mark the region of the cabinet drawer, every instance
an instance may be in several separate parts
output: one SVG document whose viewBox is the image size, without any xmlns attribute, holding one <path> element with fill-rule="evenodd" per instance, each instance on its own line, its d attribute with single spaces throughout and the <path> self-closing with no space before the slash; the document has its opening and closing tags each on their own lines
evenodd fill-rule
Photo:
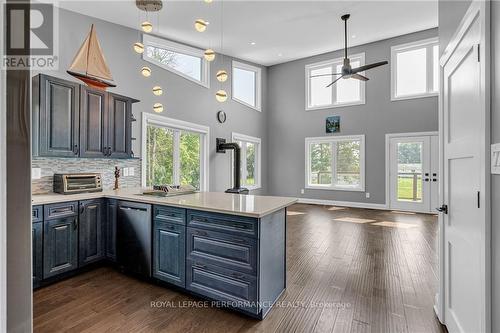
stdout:
<svg viewBox="0 0 500 333">
<path fill-rule="evenodd" d="M 261 310 L 257 304 L 257 281 L 256 277 L 242 273 L 188 259 L 186 262 L 186 286 L 188 290 L 215 300 L 224 302 L 228 306 L 241 309 L 254 314 L 258 314 Z"/>
<path fill-rule="evenodd" d="M 160 221 L 185 225 L 186 210 L 181 208 L 172 207 L 164 206 L 160 206 L 154 205 L 154 219 Z"/>
<path fill-rule="evenodd" d="M 44 221 L 43 220 L 43 206 L 33 206 L 32 209 L 32 223 Z"/>
<path fill-rule="evenodd" d="M 69 217 L 78 215 L 78 206 L 77 202 L 63 202 L 65 203 L 60 203 L 48 205 L 44 205 L 44 220 L 52 219 Z"/>
<path fill-rule="evenodd" d="M 191 228 L 187 228 L 187 250 L 189 258 L 197 261 L 231 269 L 249 274 L 256 275 L 257 270 L 256 265 L 257 259 L 257 243 L 256 239 L 228 234 L 207 230 Z"/>
<path fill-rule="evenodd" d="M 237 235 L 242 235 L 256 238 L 258 234 L 258 220 L 254 218 L 215 213 L 211 213 L 191 210 L 188 210 L 187 220 L 188 222 L 188 226 L 198 228 L 209 229 Z"/>
</svg>

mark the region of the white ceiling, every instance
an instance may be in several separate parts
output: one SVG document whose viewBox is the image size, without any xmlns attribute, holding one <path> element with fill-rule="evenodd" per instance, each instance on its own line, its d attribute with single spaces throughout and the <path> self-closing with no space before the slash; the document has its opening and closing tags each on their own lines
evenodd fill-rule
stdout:
<svg viewBox="0 0 500 333">
<path fill-rule="evenodd" d="M 411 1 L 402 0 L 396 1 L 244 1 L 224 0 L 223 5 L 224 44 L 223 53 L 262 65 L 272 65 L 343 48 L 343 24 L 339 17 L 343 14 L 350 13 L 349 28 L 349 46 L 362 44 L 430 28 L 436 27 L 438 20 L 437 0 Z M 210 5 L 201 0 L 195 1 L 163 0 L 164 5 L 159 15 L 159 32 L 155 26 L 155 34 L 203 48 L 211 47 L 220 52 L 221 26 L 221 0 L 214 0 Z M 58 3 L 63 8 L 133 28 L 137 28 L 139 24 L 139 12 L 133 0 L 111 1 L 62 1 Z M 207 30 L 203 34 L 194 30 L 194 20 L 202 18 L 210 22 Z M 150 14 L 149 21 L 156 25 L 158 17 Z M 142 11 L 141 21 L 146 18 Z"/>
</svg>

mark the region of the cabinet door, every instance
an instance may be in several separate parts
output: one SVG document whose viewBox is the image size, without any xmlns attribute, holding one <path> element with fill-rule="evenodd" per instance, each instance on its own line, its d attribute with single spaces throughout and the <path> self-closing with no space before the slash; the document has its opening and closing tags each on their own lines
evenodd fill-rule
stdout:
<svg viewBox="0 0 500 333">
<path fill-rule="evenodd" d="M 113 200 L 107 200 L 107 207 L 106 230 L 106 257 L 110 260 L 116 262 L 116 235 L 117 213 L 118 206 L 117 201 Z"/>
<path fill-rule="evenodd" d="M 103 201 L 99 199 L 100 200 L 94 200 L 80 201 L 79 230 L 79 266 L 83 266 L 90 263 L 103 259 L 105 254 L 104 224 L 103 221 Z"/>
<path fill-rule="evenodd" d="M 55 276 L 61 273 L 70 271 L 77 268 L 78 264 L 78 259 L 77 255 L 78 247 L 78 218 L 73 216 L 67 218 L 44 221 L 43 247 L 44 267 L 44 278 Z"/>
<path fill-rule="evenodd" d="M 73 157 L 78 155 L 79 145 L 79 85 L 72 82 L 40 74 L 38 91 L 34 91 L 34 99 L 38 101 L 38 105 L 34 106 L 34 134 L 38 133 L 38 138 L 34 138 L 34 144 L 36 145 L 38 140 L 38 155 L 52 157 Z"/>
<path fill-rule="evenodd" d="M 105 156 L 106 150 L 107 130 L 105 124 L 105 116 L 108 105 L 107 104 L 107 98 L 108 94 L 106 92 L 81 86 L 80 109 L 80 157 L 101 157 Z"/>
<path fill-rule="evenodd" d="M 131 157 L 131 131 L 132 109 L 132 100 L 129 98 L 117 95 L 111 94 L 109 96 L 109 106 L 107 116 L 108 127 L 107 128 L 107 148 L 108 156 L 115 158 L 126 158 Z"/>
<path fill-rule="evenodd" d="M 183 287 L 185 286 L 185 227 L 178 224 L 155 221 L 154 224 L 154 235 L 153 246 L 154 250 L 153 269 L 153 276 L 161 280 Z"/>
<path fill-rule="evenodd" d="M 40 283 L 43 278 L 43 222 L 34 222 L 32 225 L 32 266 L 33 288 L 38 287 Z"/>
</svg>

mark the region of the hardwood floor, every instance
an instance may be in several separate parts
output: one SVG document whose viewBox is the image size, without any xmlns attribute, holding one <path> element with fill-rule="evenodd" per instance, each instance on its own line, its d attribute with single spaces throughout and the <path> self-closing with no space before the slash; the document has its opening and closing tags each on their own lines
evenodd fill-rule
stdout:
<svg viewBox="0 0 500 333">
<path fill-rule="evenodd" d="M 437 289 L 437 217 L 430 215 L 399 213 L 385 211 L 296 204 L 288 209 L 287 240 L 287 287 L 278 304 L 263 321 L 254 320 L 234 312 L 202 306 L 200 301 L 189 308 L 188 303 L 201 300 L 174 290 L 143 282 L 121 274 L 110 268 L 100 268 L 38 290 L 34 294 L 34 332 L 41 332 L 225 332 L 381 332 L 445 332 L 434 315 L 433 306 L 434 295 Z"/>
</svg>

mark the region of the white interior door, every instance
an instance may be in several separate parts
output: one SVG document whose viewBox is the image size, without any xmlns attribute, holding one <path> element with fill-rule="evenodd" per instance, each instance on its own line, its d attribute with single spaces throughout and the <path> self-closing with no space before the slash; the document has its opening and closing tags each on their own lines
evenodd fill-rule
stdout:
<svg viewBox="0 0 500 333">
<path fill-rule="evenodd" d="M 444 244 L 444 319 L 449 332 L 486 332 L 487 302 L 487 280 L 485 271 L 487 242 L 486 233 L 486 219 L 484 203 L 484 183 L 485 169 L 484 165 L 485 111 L 485 99 L 483 95 L 481 68 L 479 52 L 481 37 L 481 20 L 478 12 L 464 32 L 443 68 L 443 151 L 444 155 L 443 170 L 443 199 L 448 208 L 448 214 L 443 214 Z"/>
<path fill-rule="evenodd" d="M 390 172 L 390 205 L 391 209 L 419 212 L 431 212 L 437 199 L 438 193 L 438 175 L 437 171 L 438 167 L 438 160 L 436 154 L 438 150 L 437 141 L 437 136 L 423 135 L 424 136 L 395 137 L 391 138 L 389 146 L 390 152 L 389 162 Z"/>
</svg>

